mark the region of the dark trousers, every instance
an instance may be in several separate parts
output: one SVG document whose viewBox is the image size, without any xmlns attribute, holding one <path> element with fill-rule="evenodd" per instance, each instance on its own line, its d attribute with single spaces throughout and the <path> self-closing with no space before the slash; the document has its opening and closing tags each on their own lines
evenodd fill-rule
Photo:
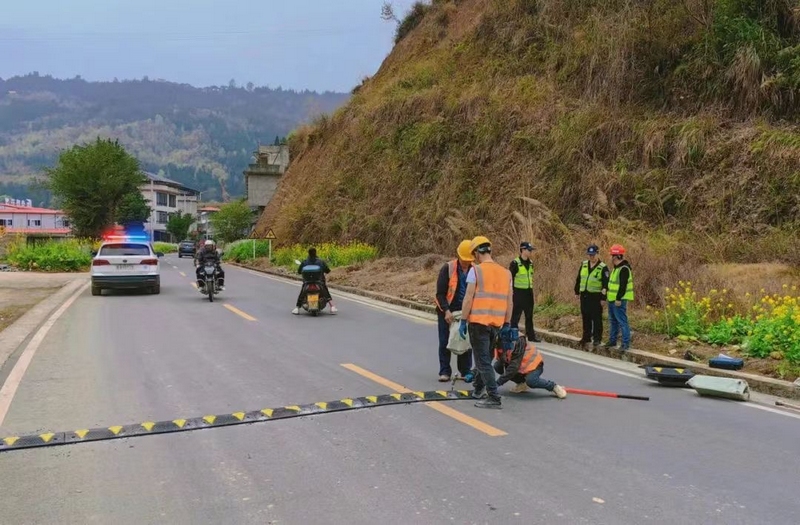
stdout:
<svg viewBox="0 0 800 525">
<path fill-rule="evenodd" d="M 602 293 L 596 293 L 582 292 L 580 295 L 580 305 L 582 320 L 583 332 L 581 342 L 585 343 L 592 342 L 599 345 L 602 341 L 603 329 L 603 325 L 602 316 L 603 308 L 601 300 L 602 298 Z"/>
<path fill-rule="evenodd" d="M 532 341 L 535 336 L 533 321 L 534 298 L 532 289 L 513 289 L 513 303 L 512 316 L 510 322 L 512 328 L 518 327 L 521 315 L 525 313 L 525 331 L 527 340 Z"/>
<path fill-rule="evenodd" d="M 544 389 L 552 392 L 556 386 L 555 382 L 541 378 L 543 371 L 543 363 L 539 363 L 541 364 L 534 370 L 526 375 L 518 373 L 511 378 L 511 381 L 517 384 L 526 383 L 530 389 Z M 504 373 L 504 367 L 498 360 L 494 365 L 495 371 L 499 374 Z"/>
<path fill-rule="evenodd" d="M 307 290 L 306 291 L 307 285 L 305 283 L 301 286 L 301 290 L 299 294 L 297 299 L 296 306 L 298 308 L 302 307 L 306 296 Z M 321 294 L 328 302 L 332 302 L 332 298 L 328 289 L 327 284 L 323 282 L 319 283 L 321 290 Z"/>
<path fill-rule="evenodd" d="M 495 371 L 492 365 L 493 355 L 493 345 L 500 329 L 492 327 L 478 324 L 470 323 L 468 326 L 469 334 L 476 366 L 478 373 L 474 380 L 474 385 L 475 391 L 481 391 L 485 386 L 487 394 L 490 398 L 499 400 Z"/>
<path fill-rule="evenodd" d="M 438 313 L 439 358 L 440 367 L 439 371 L 439 375 L 452 376 L 451 362 L 452 354 L 447 348 L 450 326 L 446 321 L 442 313 Z M 472 355 L 470 351 L 466 352 L 457 356 L 457 367 L 462 378 L 472 370 Z"/>
</svg>

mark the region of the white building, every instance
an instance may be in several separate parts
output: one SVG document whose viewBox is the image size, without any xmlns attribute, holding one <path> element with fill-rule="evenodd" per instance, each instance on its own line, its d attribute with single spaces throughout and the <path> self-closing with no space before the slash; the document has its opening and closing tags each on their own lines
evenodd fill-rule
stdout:
<svg viewBox="0 0 800 525">
<path fill-rule="evenodd" d="M 30 199 L 20 200 L 6 198 L 0 205 L 0 234 L 23 234 L 35 237 L 61 237 L 68 236 L 71 231 L 68 219 L 62 211 L 44 208 L 33 207 Z"/>
<path fill-rule="evenodd" d="M 142 193 L 152 211 L 149 219 L 145 226 L 146 231 L 150 234 L 153 241 L 170 241 L 170 235 L 165 229 L 170 216 L 178 211 L 191 214 L 193 217 L 197 217 L 197 205 L 200 192 L 175 181 L 150 173 L 144 172 L 149 181 L 142 188 Z M 183 239 L 175 239 L 174 242 L 179 242 Z"/>
</svg>

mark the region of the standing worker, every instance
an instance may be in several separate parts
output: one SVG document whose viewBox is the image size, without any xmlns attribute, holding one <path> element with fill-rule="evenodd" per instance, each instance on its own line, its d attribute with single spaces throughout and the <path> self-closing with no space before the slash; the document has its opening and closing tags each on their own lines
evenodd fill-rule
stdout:
<svg viewBox="0 0 800 525">
<path fill-rule="evenodd" d="M 631 337 L 627 314 L 627 303 L 634 300 L 634 283 L 632 270 L 628 261 L 624 259 L 625 249 L 621 244 L 614 244 L 610 250 L 614 267 L 609 278 L 607 295 L 610 323 L 610 337 L 605 346 L 609 348 L 616 347 L 618 331 L 622 331 L 622 351 L 628 351 L 630 347 L 630 341 Z"/>
<path fill-rule="evenodd" d="M 525 331 L 530 341 L 541 342 L 534 332 L 533 321 L 534 298 L 533 291 L 533 265 L 530 257 L 534 248 L 529 242 L 521 242 L 520 247 L 520 256 L 511 262 L 509 268 L 513 281 L 513 311 L 510 324 L 517 329 L 521 315 L 525 313 Z"/>
<path fill-rule="evenodd" d="M 593 244 L 587 248 L 588 260 L 584 260 L 581 265 L 576 279 L 574 291 L 576 296 L 580 297 L 580 307 L 582 318 L 583 333 L 579 344 L 584 347 L 592 341 L 594 349 L 602 344 L 602 334 L 603 330 L 602 319 L 603 302 L 607 292 L 610 273 L 606 264 L 598 259 L 599 248 Z"/>
<path fill-rule="evenodd" d="M 477 400 L 475 407 L 501 409 L 501 398 L 497 390 L 496 378 L 492 363 L 494 340 L 500 335 L 505 344 L 517 337 L 511 327 L 510 322 L 513 307 L 511 277 L 509 271 L 491 259 L 491 242 L 484 236 L 478 236 L 472 240 L 470 250 L 476 261 L 467 276 L 467 288 L 462 311 L 459 333 L 465 338 L 468 330 L 478 373 L 474 380 L 474 389 L 471 394 Z"/>
<path fill-rule="evenodd" d="M 474 259 L 470 250 L 471 240 L 463 240 L 457 248 L 457 258 L 450 261 L 443 265 L 439 272 L 435 301 L 437 307 L 439 346 L 439 382 L 446 382 L 450 380 L 452 375 L 451 362 L 451 352 L 447 347 L 449 339 L 450 327 L 454 320 L 453 313 L 461 310 L 467 286 L 466 277 Z M 474 377 L 471 371 L 472 365 L 472 353 L 468 351 L 457 356 L 457 364 L 459 372 L 467 383 L 471 383 Z"/>
</svg>

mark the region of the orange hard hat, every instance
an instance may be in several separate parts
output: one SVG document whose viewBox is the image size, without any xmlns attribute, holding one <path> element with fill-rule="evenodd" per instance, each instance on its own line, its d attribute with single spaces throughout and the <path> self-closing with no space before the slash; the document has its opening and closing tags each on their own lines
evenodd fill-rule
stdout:
<svg viewBox="0 0 800 525">
<path fill-rule="evenodd" d="M 610 251 L 611 255 L 624 255 L 625 253 L 625 249 L 623 245 L 619 244 L 615 244 L 611 246 Z"/>
<path fill-rule="evenodd" d="M 470 262 L 474 261 L 471 249 L 471 240 L 464 240 L 458 245 L 457 252 L 458 258 L 466 262 Z"/>
</svg>

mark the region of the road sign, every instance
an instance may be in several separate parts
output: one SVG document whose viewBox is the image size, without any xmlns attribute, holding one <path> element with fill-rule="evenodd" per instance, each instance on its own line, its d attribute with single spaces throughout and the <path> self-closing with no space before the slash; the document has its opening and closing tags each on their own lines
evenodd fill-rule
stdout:
<svg viewBox="0 0 800 525">
<path fill-rule="evenodd" d="M 271 228 L 270 228 L 267 233 L 264 237 L 264 239 L 271 240 L 275 240 L 276 238 L 275 234 Z"/>
</svg>

